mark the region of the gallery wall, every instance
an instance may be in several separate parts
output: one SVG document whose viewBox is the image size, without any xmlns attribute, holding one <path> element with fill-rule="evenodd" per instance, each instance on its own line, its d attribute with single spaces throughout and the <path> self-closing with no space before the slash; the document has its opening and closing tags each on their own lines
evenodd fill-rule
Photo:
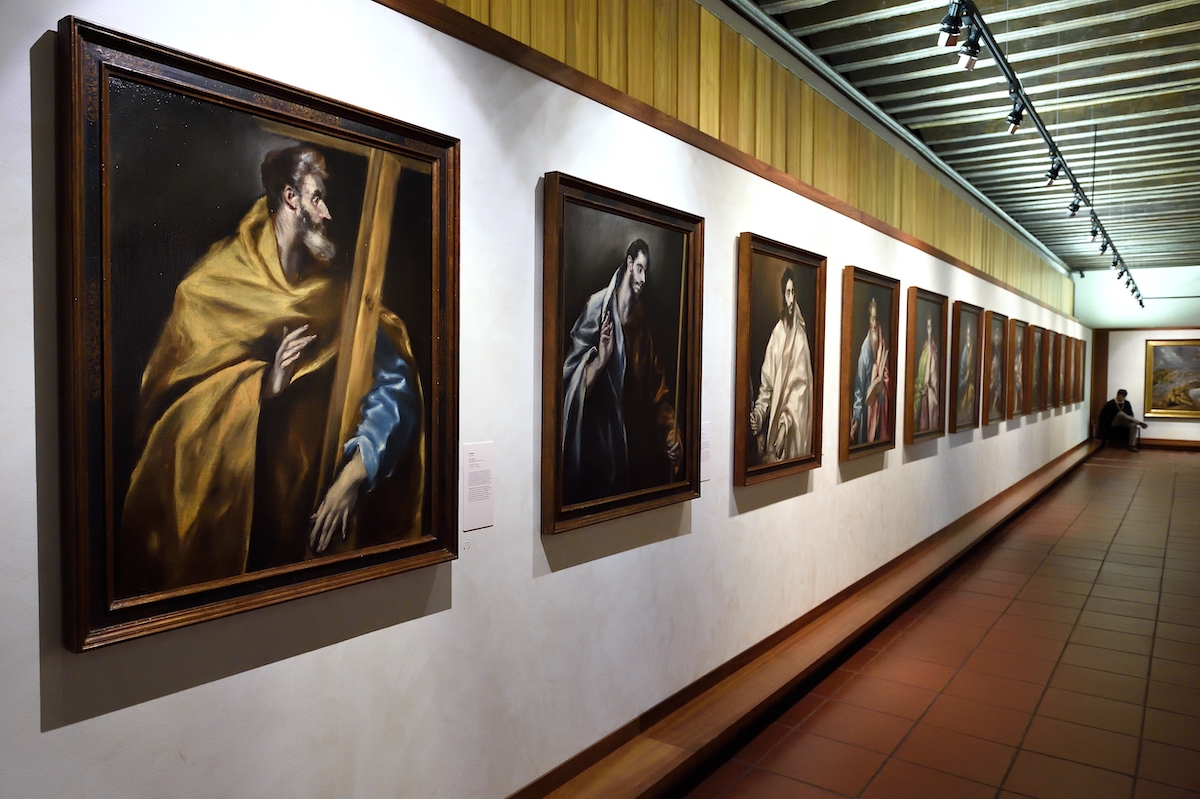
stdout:
<svg viewBox="0 0 1200 799">
<path fill-rule="evenodd" d="M 849 263 L 1090 342 L 1084 326 L 367 0 L 331 4 L 254 0 L 143 3 L 132 0 L 9 0 L 0 32 L 0 224 L 6 248 L 0 259 L 0 372 L 0 513 L 5 538 L 0 563 L 0 797 L 435 797 L 493 799 L 506 796 L 1080 442 L 1087 434 L 1086 402 L 840 464 L 836 463 L 841 270 Z M 462 535 L 458 561 L 78 655 L 61 647 L 54 290 L 53 28 L 68 14 L 462 139 L 460 409 L 462 442 L 495 441 L 495 526 Z M 700 499 L 546 539 L 539 534 L 541 175 L 554 169 L 705 217 L 702 419 L 712 424 L 712 472 Z M 813 472 L 734 491 L 731 470 L 737 235 L 748 230 L 828 256 L 823 465 Z"/>
<path fill-rule="evenodd" d="M 1111 399 L 1119 389 L 1125 389 L 1135 414 L 1141 419 L 1145 412 L 1145 393 L 1146 341 L 1151 340 L 1200 340 L 1200 328 L 1166 328 L 1153 330 L 1113 330 L 1109 332 L 1107 395 Z M 1150 425 L 1142 434 L 1146 438 L 1171 440 L 1200 441 L 1200 420 L 1152 418 L 1147 420 Z"/>
</svg>

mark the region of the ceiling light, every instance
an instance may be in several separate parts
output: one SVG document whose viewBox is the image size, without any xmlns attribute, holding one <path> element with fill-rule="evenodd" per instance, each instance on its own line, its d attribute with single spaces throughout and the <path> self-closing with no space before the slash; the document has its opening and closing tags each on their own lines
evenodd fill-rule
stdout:
<svg viewBox="0 0 1200 799">
<path fill-rule="evenodd" d="M 980 49 L 980 39 L 983 31 L 976 25 L 973 24 L 969 27 L 967 35 L 959 51 L 959 59 L 958 64 L 959 68 L 969 71 L 973 70 L 976 65 Z"/>
<path fill-rule="evenodd" d="M 1080 279 L 1084 279 L 1086 276 L 1083 270 L 1081 269 L 1077 271 L 1080 278 Z"/>
<path fill-rule="evenodd" d="M 1099 223 L 1094 210 L 1090 212 L 1092 223 L 1089 241 L 1094 242 L 1100 233 Z"/>
<path fill-rule="evenodd" d="M 1111 269 L 1115 269 L 1120 261 L 1120 257 L 1114 252 L 1114 254 L 1112 262 Z"/>
<path fill-rule="evenodd" d="M 1074 217 L 1077 213 L 1081 205 L 1081 197 L 1076 193 L 1068 207 L 1068 217 Z"/>
<path fill-rule="evenodd" d="M 1051 166 L 1045 174 L 1047 187 L 1052 186 L 1054 182 L 1058 179 L 1063 164 L 1060 158 L 1056 156 L 1052 160 Z M 1096 230 L 1094 222 L 1093 224 L 1093 231 Z"/>
<path fill-rule="evenodd" d="M 940 23 L 938 45 L 942 47 L 953 47 L 958 42 L 958 35 L 961 29 L 961 20 L 965 5 L 959 0 L 950 0 L 947 14 Z"/>
<path fill-rule="evenodd" d="M 1017 93 L 1012 92 L 1013 100 L 1013 108 L 1005 120 L 1009 125 L 1008 131 L 1010 135 L 1015 133 L 1021 125 L 1025 108 L 1024 102 Z"/>
<path fill-rule="evenodd" d="M 1109 241 L 1107 237 L 1105 237 L 1101 244 L 1100 251 L 1101 254 L 1105 253 L 1109 245 Z"/>
</svg>

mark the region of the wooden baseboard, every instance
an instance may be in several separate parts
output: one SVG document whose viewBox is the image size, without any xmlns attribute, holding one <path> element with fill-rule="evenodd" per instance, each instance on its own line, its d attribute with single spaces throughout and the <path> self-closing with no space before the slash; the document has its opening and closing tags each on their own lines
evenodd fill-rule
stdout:
<svg viewBox="0 0 1200 799">
<path fill-rule="evenodd" d="M 1164 449 L 1188 451 L 1200 451 L 1200 440 L 1181 440 L 1149 438 L 1139 438 L 1139 445 L 1141 448 Z"/>
<path fill-rule="evenodd" d="M 799 686 L 848 649 L 987 537 L 1009 521 L 1098 449 L 1099 443 L 1086 440 L 848 588 L 513 794 L 509 799 L 660 797 L 684 784 L 741 735 L 778 713 Z"/>
</svg>

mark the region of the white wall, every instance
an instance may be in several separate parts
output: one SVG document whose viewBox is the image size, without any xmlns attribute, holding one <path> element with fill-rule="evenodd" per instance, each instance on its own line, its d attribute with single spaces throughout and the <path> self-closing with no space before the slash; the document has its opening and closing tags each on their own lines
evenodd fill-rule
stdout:
<svg viewBox="0 0 1200 799">
<path fill-rule="evenodd" d="M 7 0 L 0 29 L 0 324 L 0 520 L 0 797 L 24 799 L 74 797 L 504 797 L 1084 439 L 1088 424 L 1081 404 L 838 466 L 836 459 L 841 267 L 851 263 L 1086 340 L 1084 327 L 366 0 L 330 3 L 269 1 Z M 66 654 L 59 643 L 52 156 L 52 38 L 47 34 L 66 13 L 462 138 L 462 441 L 496 441 L 496 526 L 464 537 L 462 557 L 453 563 L 79 655 Z M 706 217 L 703 418 L 713 422 L 715 468 L 700 500 L 549 539 L 538 535 L 540 300 L 539 177 L 556 169 Z M 824 466 L 810 474 L 733 492 L 730 479 L 736 235 L 747 229 L 829 256 Z"/>
<path fill-rule="evenodd" d="M 1145 388 L 1146 340 L 1167 340 L 1200 339 L 1200 327 L 1193 329 L 1124 330 L 1109 331 L 1109 344 L 1107 397 L 1113 398 L 1117 390 L 1124 388 L 1136 415 L 1142 417 L 1145 411 Z M 1200 441 L 1200 420 L 1188 419 L 1152 419 L 1147 420 L 1150 427 L 1144 431 L 1145 438 Z"/>
<path fill-rule="evenodd" d="M 1132 274 L 1144 298 L 1144 307 L 1139 305 L 1113 271 L 1088 271 L 1085 279 L 1075 278 L 1075 316 L 1084 324 L 1092 329 L 1200 326 L 1200 266 L 1141 268 L 1135 263 Z M 1096 256 L 1101 264 L 1108 261 L 1097 252 Z"/>
</svg>

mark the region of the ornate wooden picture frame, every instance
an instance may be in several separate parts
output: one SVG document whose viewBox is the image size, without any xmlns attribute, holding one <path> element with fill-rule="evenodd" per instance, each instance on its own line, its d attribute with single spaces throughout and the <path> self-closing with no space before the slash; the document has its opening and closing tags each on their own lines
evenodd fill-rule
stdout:
<svg viewBox="0 0 1200 799">
<path fill-rule="evenodd" d="M 453 559 L 457 554 L 458 140 L 67 17 L 60 25 L 60 311 L 66 643 L 78 651 Z"/>
<path fill-rule="evenodd" d="M 1031 324 L 1028 333 L 1031 348 L 1030 357 L 1030 412 L 1035 413 L 1045 410 L 1046 404 L 1045 372 L 1046 360 L 1045 339 L 1046 330 Z"/>
<path fill-rule="evenodd" d="M 980 384 L 981 351 L 980 334 L 983 329 L 983 308 L 960 301 L 954 301 L 952 316 L 952 332 L 950 390 L 950 405 L 947 414 L 950 432 L 954 433 L 979 427 L 981 411 Z"/>
<path fill-rule="evenodd" d="M 904 417 L 905 421 L 905 443 L 909 444 L 946 435 L 946 344 L 949 321 L 949 302 L 946 296 L 912 286 L 908 288 L 907 306 L 906 367 Z"/>
<path fill-rule="evenodd" d="M 1030 332 L 1032 328 L 1025 322 L 1010 318 L 1008 335 L 1009 395 L 1006 403 L 1008 419 L 1018 418 L 1030 412 L 1030 397 L 1031 339 Z"/>
<path fill-rule="evenodd" d="M 734 484 L 747 485 L 816 468 L 821 465 L 824 356 L 826 258 L 749 232 L 739 235 L 736 379 L 734 431 Z"/>
<path fill-rule="evenodd" d="M 699 474 L 703 218 L 553 171 L 544 178 L 543 396 L 541 510 L 543 534 L 552 534 L 699 497 Z"/>
<path fill-rule="evenodd" d="M 1007 399 L 1009 371 L 1008 360 L 1008 317 L 993 311 L 986 311 L 984 319 L 984 335 L 982 381 L 984 403 L 981 411 L 984 425 L 996 424 L 1007 418 Z"/>
<path fill-rule="evenodd" d="M 1200 419 L 1200 339 L 1181 340 L 1146 340 L 1144 413 L 1147 418 Z"/>
<path fill-rule="evenodd" d="M 1043 344 L 1045 361 L 1044 375 L 1045 379 L 1045 408 L 1049 410 L 1058 407 L 1061 403 L 1058 380 L 1059 372 L 1058 368 L 1060 353 L 1059 339 L 1061 335 L 1054 331 L 1046 330 Z"/>
<path fill-rule="evenodd" d="M 894 448 L 896 443 L 896 405 L 897 343 L 900 311 L 900 281 L 852 266 L 843 269 L 843 288 L 839 420 L 839 455 L 842 462 Z"/>
</svg>

